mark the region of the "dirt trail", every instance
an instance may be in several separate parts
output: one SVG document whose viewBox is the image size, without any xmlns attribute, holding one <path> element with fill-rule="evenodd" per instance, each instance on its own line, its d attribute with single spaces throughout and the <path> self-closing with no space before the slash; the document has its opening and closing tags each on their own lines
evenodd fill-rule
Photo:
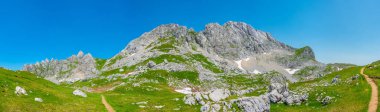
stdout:
<svg viewBox="0 0 380 112">
<path fill-rule="evenodd" d="M 108 112 L 115 112 L 115 111 L 109 103 L 108 103 L 103 95 L 101 95 L 102 99 L 102 102 L 106 108 Z"/>
<path fill-rule="evenodd" d="M 376 84 L 373 80 L 374 79 L 369 78 L 366 74 L 364 74 L 365 67 L 362 68 L 360 73 L 364 76 L 366 80 L 371 86 L 372 92 L 371 99 L 369 103 L 369 105 L 368 112 L 375 112 L 377 111 L 378 99 L 378 88 Z"/>
<path fill-rule="evenodd" d="M 123 83 L 119 81 L 115 82 L 114 82 L 103 86 L 91 88 L 89 88 L 88 92 L 97 93 L 102 93 L 112 89 L 116 87 L 121 84 Z"/>
</svg>

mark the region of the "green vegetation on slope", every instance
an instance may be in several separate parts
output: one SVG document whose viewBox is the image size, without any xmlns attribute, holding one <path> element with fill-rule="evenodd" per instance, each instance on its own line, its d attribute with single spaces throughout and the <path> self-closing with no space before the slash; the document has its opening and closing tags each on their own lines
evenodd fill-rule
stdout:
<svg viewBox="0 0 380 112">
<path fill-rule="evenodd" d="M 105 64 L 107 60 L 105 59 L 95 58 L 96 64 L 96 68 L 99 70 L 101 70 Z"/>
<path fill-rule="evenodd" d="M 349 68 L 341 71 L 326 75 L 325 77 L 310 81 L 290 84 L 289 86 L 291 90 L 297 91 L 301 88 L 310 88 L 309 96 L 309 100 L 305 103 L 299 106 L 288 106 L 284 104 L 271 104 L 271 111 L 290 112 L 318 111 L 335 111 L 344 112 L 351 111 L 349 112 L 367 111 L 368 103 L 370 99 L 371 93 L 371 89 L 369 85 L 366 81 L 363 76 L 359 76 L 358 80 L 348 81 L 354 76 L 360 72 L 361 67 L 352 67 L 354 68 Z M 331 103 L 325 106 L 324 106 L 317 100 L 318 96 L 329 96 L 334 97 Z M 336 84 L 331 85 L 327 86 L 322 86 L 327 83 L 331 84 L 332 79 L 338 75 L 340 76 L 340 81 Z M 314 85 L 320 85 L 318 86 L 312 86 Z M 320 94 L 323 93 L 323 95 Z"/>
<path fill-rule="evenodd" d="M 100 95 L 87 93 L 88 97 L 84 98 L 77 96 L 72 95 L 73 89 L 57 85 L 49 81 L 39 78 L 32 74 L 27 72 L 17 71 L 16 72 L 0 68 L 0 102 L 0 111 L 63 111 L 104 111 L 105 109 L 101 103 Z M 28 95 L 23 95 L 17 96 L 14 92 L 17 85 L 23 88 L 27 91 Z M 35 102 L 33 98 L 42 98 L 44 102 Z"/>
<path fill-rule="evenodd" d="M 118 87 L 113 90 L 102 93 L 103 95 L 107 97 L 107 101 L 111 104 L 116 111 L 124 112 L 126 111 L 130 112 L 151 111 L 176 111 L 193 112 L 199 110 L 199 105 L 195 106 L 185 105 L 182 99 L 185 95 L 174 91 L 174 89 L 169 86 L 169 82 L 174 81 L 183 81 L 183 79 L 189 80 L 189 86 L 193 86 L 193 84 L 199 84 L 198 77 L 198 73 L 193 72 L 189 71 L 173 72 L 169 72 L 165 70 L 148 70 L 148 71 L 135 76 L 131 76 L 124 79 L 120 79 L 112 81 L 104 81 L 107 83 L 100 83 L 104 85 L 110 84 L 116 82 L 123 82 L 123 85 Z"/>
<path fill-rule="evenodd" d="M 366 74 L 370 77 L 373 78 L 380 78 L 380 61 L 375 61 L 377 62 L 374 62 L 367 66 L 364 72 Z"/>
<path fill-rule="evenodd" d="M 171 37 L 164 37 L 157 39 L 160 41 L 158 41 L 160 45 L 153 48 L 151 49 L 153 50 L 155 49 L 162 52 L 167 52 L 165 53 L 169 52 L 169 51 L 174 49 L 175 51 L 176 40 L 174 36 L 169 36 Z M 151 44 L 155 44 L 156 43 L 151 43 L 147 48 L 151 47 L 153 45 Z"/>
<path fill-rule="evenodd" d="M 201 63 L 203 67 L 215 73 L 223 73 L 224 71 L 222 70 L 213 63 L 209 61 L 207 57 L 206 57 L 201 54 L 191 54 L 190 57 L 195 60 Z"/>
</svg>

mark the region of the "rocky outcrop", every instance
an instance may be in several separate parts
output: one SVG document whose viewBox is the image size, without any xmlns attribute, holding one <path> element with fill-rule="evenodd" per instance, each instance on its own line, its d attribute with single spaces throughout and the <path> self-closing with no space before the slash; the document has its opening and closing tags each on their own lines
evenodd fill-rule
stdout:
<svg viewBox="0 0 380 112">
<path fill-rule="evenodd" d="M 271 102 L 276 103 L 283 102 L 287 104 L 288 105 L 292 105 L 294 104 L 299 105 L 303 102 L 307 100 L 308 100 L 308 95 L 307 93 L 301 94 L 296 94 L 288 89 L 288 85 L 286 82 L 285 84 L 281 83 L 273 83 L 269 86 L 269 90 L 268 97 Z"/>
<path fill-rule="evenodd" d="M 254 29 L 253 27 L 245 23 L 241 22 L 233 22 L 231 21 L 224 24 L 223 26 L 215 23 L 207 24 L 205 30 L 200 32 L 200 34 L 196 37 L 196 41 L 200 47 L 207 51 L 216 53 L 219 56 L 229 59 L 233 60 L 237 60 L 251 56 L 257 54 L 268 52 L 272 50 L 277 49 L 291 50 L 294 49 L 276 40 L 268 33 Z"/>
<path fill-rule="evenodd" d="M 225 89 L 218 89 L 211 91 L 211 93 L 209 94 L 209 98 L 213 101 L 216 102 L 226 98 L 230 96 L 230 94 L 231 94 L 229 90 Z"/>
<path fill-rule="evenodd" d="M 247 112 L 269 112 L 270 110 L 270 102 L 267 96 L 266 95 L 262 95 L 258 97 L 247 97 L 241 98 L 234 100 L 230 101 L 233 103 L 236 103 L 237 105 L 242 111 Z"/>
<path fill-rule="evenodd" d="M 50 60 L 47 59 L 41 62 L 37 62 L 36 64 L 25 65 L 23 69 L 23 70 L 31 72 L 55 83 L 68 82 L 74 82 L 80 80 L 84 80 L 95 77 L 99 74 L 99 72 L 96 67 L 96 62 L 94 58 L 93 58 L 91 54 L 86 54 L 86 55 L 81 51 L 76 55 L 74 55 L 65 60 L 60 60 L 60 61 L 52 59 Z"/>
</svg>

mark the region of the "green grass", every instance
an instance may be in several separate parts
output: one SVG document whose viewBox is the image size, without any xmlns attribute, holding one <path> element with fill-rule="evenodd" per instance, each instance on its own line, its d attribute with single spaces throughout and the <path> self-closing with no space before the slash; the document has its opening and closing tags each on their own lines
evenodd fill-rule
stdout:
<svg viewBox="0 0 380 112">
<path fill-rule="evenodd" d="M 137 75 L 137 79 L 142 78 L 158 80 L 158 81 L 163 83 L 167 83 L 168 79 L 170 78 L 174 78 L 181 81 L 184 79 L 186 79 L 190 81 L 191 83 L 196 84 L 200 84 L 197 72 L 187 71 L 169 72 L 165 70 L 148 70 L 147 72 L 143 73 L 138 76 Z"/>
<path fill-rule="evenodd" d="M 307 75 L 313 74 L 311 73 L 317 69 L 317 66 L 308 66 L 304 68 L 299 71 L 295 74 L 293 75 L 299 78 L 307 77 Z"/>
<path fill-rule="evenodd" d="M 33 74 L 26 72 L 16 71 L 12 71 L 0 68 L 0 94 L 0 111 L 63 111 L 61 110 L 70 111 L 105 111 L 105 109 L 101 102 L 100 95 L 96 94 L 87 93 L 88 97 L 84 98 L 77 96 L 75 96 L 71 93 L 75 90 L 73 89 L 57 85 L 49 81 L 37 77 Z M 28 95 L 17 96 L 14 92 L 17 85 L 27 90 Z M 36 97 L 44 99 L 42 103 L 33 101 Z"/>
<path fill-rule="evenodd" d="M 117 55 L 117 56 L 111 59 L 107 65 L 108 66 L 115 64 L 117 61 L 123 58 L 121 55 Z"/>
<path fill-rule="evenodd" d="M 222 70 L 217 66 L 213 63 L 209 61 L 207 57 L 206 57 L 201 54 L 192 54 L 190 55 L 188 54 L 192 59 L 197 61 L 201 63 L 203 67 L 215 73 L 223 73 L 224 71 Z"/>
<path fill-rule="evenodd" d="M 153 49 L 156 49 L 162 52 L 166 52 L 166 53 L 173 49 L 177 48 L 175 46 L 174 47 L 172 43 L 166 43 L 164 44 L 163 44 L 159 46 L 154 47 Z"/>
<path fill-rule="evenodd" d="M 176 49 L 175 45 L 179 44 L 178 43 L 174 36 L 169 36 L 171 37 L 164 37 L 157 39 L 160 41 L 158 41 L 161 45 L 155 47 L 151 49 L 153 50 L 157 50 L 162 52 L 166 52 L 166 53 L 170 51 L 170 50 L 174 50 Z M 152 44 L 147 47 L 147 48 L 151 47 Z"/>
<path fill-rule="evenodd" d="M 364 73 L 368 75 L 369 77 L 374 78 L 380 78 L 380 61 L 377 61 L 367 66 Z"/>
<path fill-rule="evenodd" d="M 295 54 L 297 56 L 301 56 L 302 53 L 306 51 L 304 50 L 311 49 L 311 47 L 307 46 L 306 46 L 302 48 L 296 49 Z"/>
<path fill-rule="evenodd" d="M 367 111 L 368 105 L 370 99 L 371 93 L 371 89 L 369 85 L 366 81 L 362 75 L 358 80 L 355 80 L 350 83 L 345 83 L 344 81 L 348 80 L 356 74 L 359 74 L 361 67 L 352 67 L 354 68 L 349 68 L 341 71 L 326 75 L 325 77 L 310 81 L 290 84 L 289 86 L 291 90 L 295 90 L 298 88 L 312 87 L 309 93 L 309 100 L 300 106 L 288 106 L 284 104 L 271 104 L 271 111 L 288 112 L 299 112 L 312 111 L 333 112 L 362 112 Z M 316 100 L 318 95 L 315 95 L 323 92 L 327 94 L 322 96 L 330 96 L 335 97 L 332 103 L 324 106 Z M 340 76 L 341 81 L 336 85 L 311 87 L 312 83 L 318 83 L 322 81 L 326 81 L 327 83 L 331 83 L 332 79 L 337 75 L 341 75 Z"/>
<path fill-rule="evenodd" d="M 108 102 L 113 106 L 115 110 L 123 112 L 128 111 L 136 112 L 145 111 L 176 111 L 172 110 L 177 108 L 181 111 L 189 112 L 198 111 L 201 105 L 192 106 L 184 104 L 182 99 L 186 95 L 175 92 L 174 89 L 168 86 L 169 78 L 171 81 L 176 80 L 180 81 L 186 79 L 193 83 L 198 83 L 198 74 L 194 72 L 187 71 L 175 72 L 169 72 L 165 70 L 148 70 L 147 72 L 139 74 L 135 77 L 130 77 L 121 81 L 128 83 L 126 85 L 118 87 L 115 90 L 103 93 L 107 98 Z M 145 79 L 151 80 L 155 80 L 159 83 L 155 83 L 149 82 L 140 84 L 137 88 L 132 85 L 134 83 L 138 83 Z M 140 102 L 144 102 L 147 101 L 147 104 L 140 104 L 147 107 L 141 109 L 138 104 L 134 103 Z M 153 106 L 165 106 L 159 110 Z"/>
<path fill-rule="evenodd" d="M 95 58 L 96 64 L 96 66 L 97 70 L 101 70 L 105 64 L 107 60 L 105 59 Z"/>
<path fill-rule="evenodd" d="M 192 112 L 199 111 L 200 106 L 191 106 L 184 104 L 183 100 L 182 100 L 185 95 L 176 92 L 171 88 L 166 85 L 162 84 L 142 84 L 142 85 L 138 87 L 128 86 L 124 86 L 116 88 L 113 92 L 108 92 L 104 95 L 106 96 L 108 101 L 113 107 L 116 111 L 124 112 L 128 111 L 129 112 L 139 112 L 144 111 L 148 112 L 153 111 L 175 111 L 172 109 L 178 108 L 179 110 L 177 111 Z M 164 106 L 163 108 L 159 109 L 158 109 L 153 106 Z M 147 102 L 147 104 L 135 104 L 138 102 Z M 159 90 L 155 90 L 151 88 L 159 88 Z M 145 108 L 140 108 L 139 106 L 145 106 Z M 174 100 L 177 99 L 179 100 Z"/>
<path fill-rule="evenodd" d="M 250 87 L 254 87 L 256 85 L 264 85 L 269 83 L 263 79 L 263 77 L 258 75 L 254 77 L 251 76 L 253 75 L 248 75 L 242 74 L 240 75 L 229 75 L 221 76 L 221 78 L 225 80 L 229 85 L 234 85 Z M 232 87 L 231 89 L 233 89 Z"/>
</svg>

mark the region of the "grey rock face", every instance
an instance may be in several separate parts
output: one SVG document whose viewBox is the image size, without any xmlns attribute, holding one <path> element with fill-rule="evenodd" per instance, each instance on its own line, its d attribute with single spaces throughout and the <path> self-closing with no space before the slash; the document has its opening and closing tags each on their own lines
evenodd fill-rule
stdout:
<svg viewBox="0 0 380 112">
<path fill-rule="evenodd" d="M 231 94 L 229 90 L 225 89 L 215 89 L 217 90 L 213 90 L 209 95 L 209 98 L 213 101 L 219 101 L 226 98 Z"/>
<path fill-rule="evenodd" d="M 28 95 L 25 89 L 19 86 L 18 85 L 15 89 L 15 94 L 19 95 L 17 96 L 24 95 Z"/>
<path fill-rule="evenodd" d="M 31 72 L 55 83 L 68 82 L 74 82 L 79 80 L 83 80 L 91 78 L 96 77 L 99 72 L 96 68 L 96 62 L 94 58 L 93 58 L 91 54 L 86 54 L 86 55 L 81 51 L 76 55 L 74 55 L 69 58 L 68 59 L 59 61 L 54 59 L 50 60 L 47 59 L 41 62 L 37 62 L 36 64 L 25 65 L 23 69 L 23 70 Z"/>
<path fill-rule="evenodd" d="M 262 95 L 258 97 L 248 97 L 240 98 L 236 100 L 233 100 L 230 102 L 235 103 L 236 103 L 241 110 L 245 112 L 269 112 L 270 110 L 270 102 L 267 96 L 266 95 Z"/>
<path fill-rule="evenodd" d="M 196 38 L 196 42 L 205 50 L 214 52 L 218 55 L 228 59 L 236 60 L 244 58 L 251 56 L 258 53 L 263 53 L 269 51 L 273 49 L 293 49 L 284 44 L 277 41 L 268 34 L 268 33 L 257 30 L 245 23 L 239 22 L 228 22 L 222 26 L 218 24 L 213 23 L 207 25 L 205 30 L 200 32 L 200 35 Z"/>
<path fill-rule="evenodd" d="M 82 91 L 77 89 L 78 90 L 73 91 L 73 94 L 77 96 L 86 97 L 87 97 L 87 94 Z"/>
</svg>

